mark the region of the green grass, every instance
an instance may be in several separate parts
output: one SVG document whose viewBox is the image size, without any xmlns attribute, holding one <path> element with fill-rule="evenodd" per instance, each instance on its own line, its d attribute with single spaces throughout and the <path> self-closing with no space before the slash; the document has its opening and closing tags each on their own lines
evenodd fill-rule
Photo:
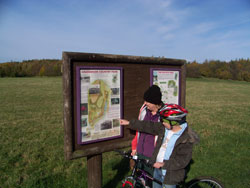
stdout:
<svg viewBox="0 0 250 188">
<path fill-rule="evenodd" d="M 189 111 L 188 120 L 191 127 L 199 133 L 201 141 L 200 144 L 195 147 L 193 158 L 194 162 L 191 168 L 189 176 L 208 175 L 216 177 L 224 183 L 226 187 L 234 187 L 245 188 L 250 186 L 250 129 L 249 125 L 250 121 L 250 83 L 235 81 L 229 81 L 214 79 L 188 79 L 187 84 L 187 99 L 186 106 Z"/>
<path fill-rule="evenodd" d="M 54 187 L 77 188 L 87 188 L 87 179 L 86 158 L 83 158 L 70 161 L 65 161 L 63 148 L 64 143 L 63 141 L 64 133 L 62 121 L 62 114 L 63 110 L 62 99 L 62 77 L 56 77 L 50 78 L 46 77 L 42 78 L 34 77 L 36 78 L 0 78 L 0 187 L 3 188 L 49 188 Z M 250 124 L 250 82 L 229 81 L 214 79 L 202 79 L 187 79 L 187 87 L 186 106 L 189 111 L 188 120 L 189 124 L 199 135 L 201 140 L 199 145 L 195 146 L 193 156 L 193 163 L 188 174 L 188 179 L 203 175 L 216 177 L 222 181 L 226 187 L 243 188 L 250 187 Z M 103 188 L 120 187 L 119 182 L 124 175 L 128 173 L 128 161 L 119 156 L 115 156 L 113 152 L 108 152 L 103 154 Z"/>
<path fill-rule="evenodd" d="M 62 84 L 61 77 L 49 78 L 0 78 L 0 143 L 0 187 L 4 188 L 25 187 L 29 188 L 38 187 L 82 187 L 86 182 L 86 178 L 85 159 L 70 161 L 64 161 L 63 140 L 64 134 L 62 122 Z"/>
</svg>

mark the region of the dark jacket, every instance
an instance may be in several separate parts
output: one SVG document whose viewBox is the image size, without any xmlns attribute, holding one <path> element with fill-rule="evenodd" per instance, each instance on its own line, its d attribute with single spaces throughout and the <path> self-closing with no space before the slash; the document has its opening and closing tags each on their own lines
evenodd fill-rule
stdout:
<svg viewBox="0 0 250 188">
<path fill-rule="evenodd" d="M 164 165 L 162 168 L 167 170 L 167 172 L 164 179 L 164 184 L 175 185 L 183 181 L 185 177 L 185 169 L 188 165 L 192 158 L 192 150 L 193 144 L 198 143 L 199 140 L 197 134 L 189 127 L 187 127 L 180 137 L 176 140 L 175 146 L 169 159 L 170 160 L 164 160 Z M 135 120 L 131 120 L 130 123 L 129 128 L 143 132 L 150 133 L 148 134 L 158 135 L 158 137 L 155 149 L 151 158 L 150 159 L 150 163 L 155 163 L 158 153 L 163 141 L 165 132 L 165 128 L 162 124 L 162 123 L 157 122 L 143 121 Z"/>
</svg>

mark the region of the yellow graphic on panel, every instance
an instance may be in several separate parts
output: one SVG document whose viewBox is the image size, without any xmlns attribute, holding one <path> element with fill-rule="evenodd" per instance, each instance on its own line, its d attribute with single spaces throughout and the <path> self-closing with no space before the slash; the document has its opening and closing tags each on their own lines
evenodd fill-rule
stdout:
<svg viewBox="0 0 250 188">
<path fill-rule="evenodd" d="M 94 127 L 97 122 L 107 113 L 109 109 L 110 101 L 111 90 L 107 84 L 102 80 L 98 79 L 99 80 L 96 80 L 92 83 L 88 93 L 88 110 L 89 108 L 88 117 L 89 125 L 92 127 Z"/>
</svg>

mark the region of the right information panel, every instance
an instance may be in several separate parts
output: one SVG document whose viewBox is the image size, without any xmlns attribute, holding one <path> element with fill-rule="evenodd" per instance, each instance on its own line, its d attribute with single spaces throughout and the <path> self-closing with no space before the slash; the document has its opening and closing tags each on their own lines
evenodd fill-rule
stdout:
<svg viewBox="0 0 250 188">
<path fill-rule="evenodd" d="M 172 103 L 181 105 L 180 104 L 180 80 L 180 70 L 176 69 L 161 69 L 151 68 L 150 73 L 151 71 L 151 85 L 157 85 L 161 88 L 162 96 L 162 101 L 165 103 Z"/>
</svg>

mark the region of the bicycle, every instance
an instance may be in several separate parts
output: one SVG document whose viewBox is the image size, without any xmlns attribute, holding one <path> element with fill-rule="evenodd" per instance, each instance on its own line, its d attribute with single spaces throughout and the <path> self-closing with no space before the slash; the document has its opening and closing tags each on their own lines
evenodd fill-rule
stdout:
<svg viewBox="0 0 250 188">
<path fill-rule="evenodd" d="M 132 170 L 132 172 L 130 176 L 125 177 L 123 181 L 122 182 L 122 188 L 150 188 L 150 186 L 146 183 L 149 182 L 156 182 L 162 185 L 162 182 L 157 179 L 154 178 L 145 171 L 137 167 L 140 163 L 148 166 L 152 166 L 149 162 L 149 161 L 144 159 L 140 159 L 135 155 L 136 156 L 131 156 L 131 154 L 127 152 L 118 150 L 115 151 L 117 152 L 124 157 L 129 159 L 133 159 L 135 162 L 135 164 Z M 193 179 L 188 182 L 183 182 L 179 185 L 176 187 L 181 188 L 224 188 L 224 187 L 216 178 L 212 177 L 207 177 L 203 176 L 205 177 L 198 177 Z"/>
</svg>

